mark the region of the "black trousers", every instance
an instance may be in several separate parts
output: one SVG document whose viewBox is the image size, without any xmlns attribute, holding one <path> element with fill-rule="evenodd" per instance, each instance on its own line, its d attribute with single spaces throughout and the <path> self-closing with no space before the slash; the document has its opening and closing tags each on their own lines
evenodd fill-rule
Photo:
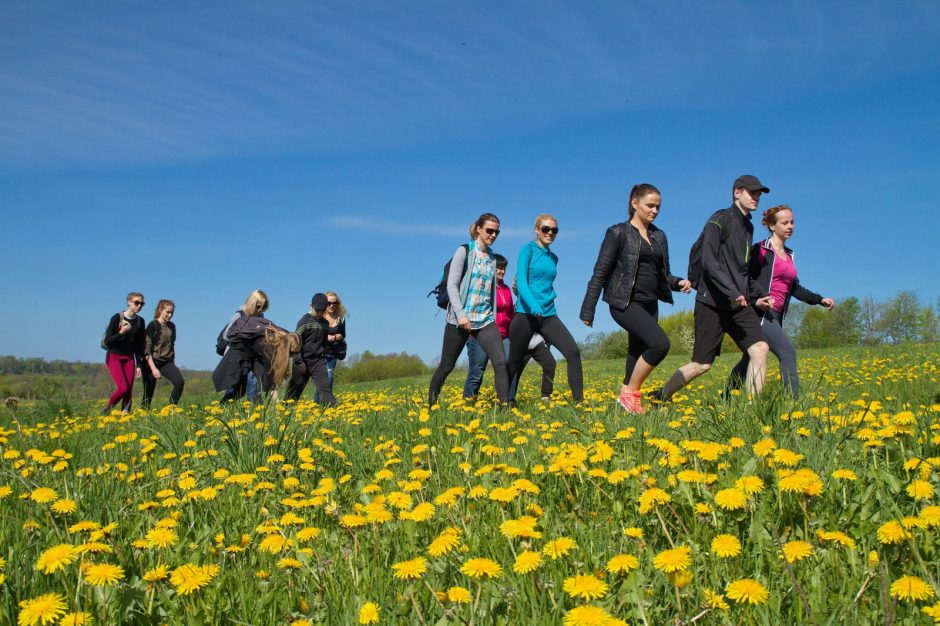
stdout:
<svg viewBox="0 0 940 626">
<path fill-rule="evenodd" d="M 329 379 L 327 367 L 326 357 L 300 362 L 295 361 L 293 367 L 285 398 L 289 400 L 298 400 L 301 396 L 308 381 L 312 378 L 316 387 L 319 398 L 318 403 L 330 406 L 336 406 L 337 401 L 332 392 L 332 385 Z"/>
<path fill-rule="evenodd" d="M 610 308 L 610 313 L 615 322 L 628 332 L 628 354 L 625 367 L 624 385 L 628 384 L 638 359 L 642 356 L 646 362 L 655 367 L 666 357 L 670 348 L 670 342 L 667 336 L 658 323 L 658 304 L 654 301 L 648 302 L 635 300 L 630 302 L 626 309 L 620 309 Z"/>
<path fill-rule="evenodd" d="M 543 336 L 548 343 L 559 350 L 566 359 L 569 385 L 575 402 L 581 402 L 583 398 L 583 373 L 579 347 L 566 327 L 557 316 L 543 317 L 521 313 L 517 313 L 513 318 L 509 332 L 510 346 L 509 369 L 510 377 L 521 371 L 532 335 L 537 332 Z"/>
<path fill-rule="evenodd" d="M 440 362 L 430 380 L 428 400 L 431 405 L 436 403 L 446 378 L 453 370 L 459 357 L 463 350 L 468 339 L 472 335 L 483 349 L 492 364 L 494 369 L 494 384 L 497 397 L 500 403 L 506 403 L 509 399 L 509 377 L 507 372 L 505 356 L 501 337 L 494 322 L 478 330 L 468 331 L 449 323 L 445 324 Z"/>
<path fill-rule="evenodd" d="M 541 388 L 541 396 L 545 397 L 550 396 L 553 392 L 553 385 L 556 366 L 556 362 L 548 345 L 543 341 L 528 353 L 524 359 L 522 367 L 524 369 L 530 358 L 540 365 L 542 369 Z M 521 370 L 518 375 L 521 376 Z"/>
<path fill-rule="evenodd" d="M 169 401 L 172 404 L 178 404 L 184 388 L 184 380 L 181 373 L 173 361 L 165 362 L 154 361 L 154 363 L 163 378 L 170 382 L 172 385 Z M 144 388 L 142 400 L 142 405 L 145 409 L 150 407 L 157 383 L 158 379 L 154 378 L 149 366 L 147 363 L 142 363 L 141 372 L 144 384 Z"/>
</svg>

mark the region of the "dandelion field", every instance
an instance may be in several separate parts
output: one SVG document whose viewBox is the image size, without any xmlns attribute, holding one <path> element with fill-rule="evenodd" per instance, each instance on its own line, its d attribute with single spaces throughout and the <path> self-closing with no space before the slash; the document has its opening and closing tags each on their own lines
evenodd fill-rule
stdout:
<svg viewBox="0 0 940 626">
<path fill-rule="evenodd" d="M 494 411 L 490 394 L 474 407 L 459 400 L 459 372 L 452 374 L 439 407 L 424 407 L 427 381 L 339 390 L 340 407 L 324 410 L 308 401 L 257 406 L 197 402 L 127 415 L 101 415 L 93 406 L 73 414 L 36 405 L 0 415 L 0 624 L 426 624 L 556 624 L 570 626 L 629 624 L 940 624 L 940 397 L 940 365 L 936 345 L 800 354 L 804 396 L 794 401 L 781 397 L 774 361 L 767 394 L 722 400 L 723 367 L 694 382 L 671 403 L 634 417 L 615 410 L 611 398 L 622 374 L 621 362 L 586 363 L 586 403 L 575 408 L 557 392 L 551 402 L 523 402 L 513 411 Z M 537 398 L 536 372 L 528 370 L 519 398 Z M 671 358 L 654 375 L 653 385 L 672 373 Z"/>
</svg>

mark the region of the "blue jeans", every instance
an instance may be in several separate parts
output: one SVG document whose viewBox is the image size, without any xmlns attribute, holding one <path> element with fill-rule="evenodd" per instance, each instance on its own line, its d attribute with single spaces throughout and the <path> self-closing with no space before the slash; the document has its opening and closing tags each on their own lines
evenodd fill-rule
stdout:
<svg viewBox="0 0 940 626">
<path fill-rule="evenodd" d="M 254 403 L 258 402 L 258 382 L 254 372 L 249 372 L 246 380 L 247 396 L 250 401 Z"/>
<path fill-rule="evenodd" d="M 484 373 L 489 360 L 485 352 L 475 338 L 471 337 L 467 343 L 468 365 L 468 371 L 463 391 L 464 398 L 473 398 L 479 393 Z M 515 400 L 518 381 L 518 376 L 510 380 L 509 396 L 510 400 Z M 509 349 L 509 339 L 505 337 L 502 341 L 504 352 L 508 359 Z"/>
<path fill-rule="evenodd" d="M 338 360 L 336 356 L 328 356 L 325 358 L 326 362 L 326 369 L 329 388 L 332 392 L 335 368 Z M 316 390 L 314 397 L 314 401 L 319 404 L 321 399 L 319 389 Z"/>
</svg>

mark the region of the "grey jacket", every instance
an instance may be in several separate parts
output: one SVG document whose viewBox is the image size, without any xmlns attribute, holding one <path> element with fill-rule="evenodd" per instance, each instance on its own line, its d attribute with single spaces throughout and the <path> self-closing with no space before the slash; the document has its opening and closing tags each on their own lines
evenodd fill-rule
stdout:
<svg viewBox="0 0 940 626">
<path fill-rule="evenodd" d="M 469 272 L 467 270 L 467 259 L 469 250 L 462 244 L 455 252 L 452 258 L 447 279 L 447 290 L 449 301 L 446 316 L 446 323 L 456 325 L 460 319 L 467 316 L 463 307 L 468 289 Z M 497 284 L 495 273 L 490 286 L 492 291 L 491 300 L 494 307 L 494 318 L 495 316 L 496 290 Z"/>
</svg>

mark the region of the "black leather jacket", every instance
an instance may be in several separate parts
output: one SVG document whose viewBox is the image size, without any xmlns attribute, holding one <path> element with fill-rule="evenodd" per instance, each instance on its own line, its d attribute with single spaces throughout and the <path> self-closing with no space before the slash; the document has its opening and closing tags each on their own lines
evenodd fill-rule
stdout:
<svg viewBox="0 0 940 626">
<path fill-rule="evenodd" d="M 593 322 L 597 300 L 603 290 L 603 300 L 615 309 L 624 309 L 629 305 L 636 274 L 640 249 L 641 237 L 637 229 L 627 222 L 614 225 L 607 229 L 580 311 L 580 319 L 587 322 Z M 670 274 L 668 246 L 664 231 L 651 224 L 648 228 L 648 235 L 652 241 L 661 247 L 664 253 L 664 263 L 658 286 L 658 298 L 664 302 L 673 303 L 671 291 L 678 291 L 681 278 Z"/>
</svg>

